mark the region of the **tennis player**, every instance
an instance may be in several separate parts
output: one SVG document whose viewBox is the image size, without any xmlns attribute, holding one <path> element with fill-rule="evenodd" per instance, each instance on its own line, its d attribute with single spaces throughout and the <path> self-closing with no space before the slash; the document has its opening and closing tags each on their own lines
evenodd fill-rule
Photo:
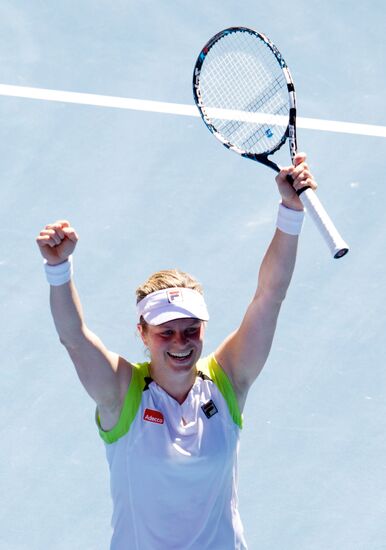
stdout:
<svg viewBox="0 0 386 550">
<path fill-rule="evenodd" d="M 276 179 L 281 198 L 275 233 L 261 265 L 256 292 L 238 329 L 227 337 L 211 355 L 201 358 L 206 323 L 209 317 L 200 284 L 188 274 L 174 270 L 155 273 L 137 291 L 138 330 L 150 354 L 150 362 L 131 363 L 106 348 L 97 336 L 86 326 L 80 302 L 72 277 L 72 255 L 79 238 L 68 221 L 58 221 L 46 226 L 37 237 L 37 243 L 45 260 L 45 269 L 50 288 L 51 311 L 61 343 L 66 347 L 84 387 L 96 403 L 96 420 L 100 435 L 105 444 L 110 471 L 113 506 L 111 550 L 243 550 L 247 548 L 238 511 L 237 494 L 237 456 L 243 409 L 249 389 L 266 362 L 274 335 L 278 315 L 293 273 L 299 236 L 304 214 L 302 204 L 295 191 L 307 185 L 313 189 L 317 187 L 303 154 L 297 154 L 293 166 L 282 169 Z M 293 188 L 285 179 L 290 174 L 294 181 Z"/>
</svg>

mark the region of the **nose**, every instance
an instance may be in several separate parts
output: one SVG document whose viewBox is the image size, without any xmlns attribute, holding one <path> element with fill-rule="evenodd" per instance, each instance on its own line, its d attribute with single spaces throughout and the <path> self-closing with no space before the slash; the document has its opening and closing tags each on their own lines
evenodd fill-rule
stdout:
<svg viewBox="0 0 386 550">
<path fill-rule="evenodd" d="M 174 335 L 174 342 L 178 344 L 184 345 L 187 341 L 188 339 L 184 331 L 176 331 Z"/>
</svg>

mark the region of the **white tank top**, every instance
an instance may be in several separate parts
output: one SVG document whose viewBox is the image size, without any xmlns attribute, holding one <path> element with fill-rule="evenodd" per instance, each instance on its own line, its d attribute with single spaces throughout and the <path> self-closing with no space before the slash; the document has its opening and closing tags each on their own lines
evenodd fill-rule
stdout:
<svg viewBox="0 0 386 550">
<path fill-rule="evenodd" d="M 103 432 L 97 412 L 98 431 L 105 442 L 111 478 L 111 491 L 113 503 L 112 527 L 113 533 L 110 550 L 247 550 L 237 506 L 237 455 L 242 419 L 233 389 L 227 376 L 212 355 L 197 363 L 198 376 L 185 401 L 181 405 L 149 377 L 148 363 L 134 365 L 133 374 L 118 423 L 111 431 Z"/>
</svg>

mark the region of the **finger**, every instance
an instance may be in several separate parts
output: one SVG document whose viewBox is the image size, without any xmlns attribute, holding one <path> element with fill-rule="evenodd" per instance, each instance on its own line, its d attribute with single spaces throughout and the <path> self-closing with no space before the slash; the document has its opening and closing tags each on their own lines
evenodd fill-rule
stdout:
<svg viewBox="0 0 386 550">
<path fill-rule="evenodd" d="M 52 227 L 46 230 L 48 235 L 49 235 L 56 245 L 62 244 L 61 243 L 65 237 L 64 233 L 60 227 L 52 226 Z"/>
<path fill-rule="evenodd" d="M 55 222 L 59 224 L 63 227 L 70 227 L 71 224 L 70 223 L 68 220 L 58 220 Z"/>
<path fill-rule="evenodd" d="M 63 234 L 69 239 L 73 242 L 75 243 L 77 242 L 79 237 L 78 236 L 74 228 L 70 227 L 66 227 L 64 228 L 63 229 Z"/>
<path fill-rule="evenodd" d="M 312 179 L 312 175 L 307 171 L 303 171 L 294 178 L 294 180 L 293 184 L 295 188 L 299 186 L 299 185 L 303 185 L 304 186 L 306 181 Z"/>
<path fill-rule="evenodd" d="M 305 184 L 307 185 L 315 191 L 317 190 L 318 186 L 317 182 L 311 177 L 306 180 L 305 179 Z"/>
<path fill-rule="evenodd" d="M 57 227 L 52 224 L 52 225 L 47 226 L 46 229 L 41 232 L 41 234 L 47 235 L 51 238 L 52 242 L 56 245 L 60 245 L 66 237 L 65 231 L 65 227 L 63 230 L 61 227 Z"/>
<path fill-rule="evenodd" d="M 309 171 L 308 165 L 304 162 L 305 158 L 305 154 L 299 154 L 296 158 L 297 164 L 286 167 L 281 168 L 281 170 L 279 174 L 279 178 L 284 180 L 291 181 L 297 179 L 300 173 L 305 170 Z M 289 175 L 289 180 L 288 178 Z"/>
<path fill-rule="evenodd" d="M 279 173 L 276 177 L 276 181 L 283 184 L 285 183 L 289 183 L 289 182 L 292 178 L 293 167 L 292 166 L 288 167 L 282 167 Z"/>
<path fill-rule="evenodd" d="M 57 220 L 51 225 L 59 226 L 63 228 L 66 227 L 70 227 L 71 224 L 70 223 L 68 220 Z"/>
<path fill-rule="evenodd" d="M 51 239 L 56 243 L 54 244 L 60 244 L 61 241 L 64 237 L 63 233 L 60 226 L 55 224 L 49 224 L 45 226 L 45 230 L 44 233 L 48 235 L 50 235 Z"/>
<path fill-rule="evenodd" d="M 294 166 L 296 166 L 306 161 L 307 157 L 307 155 L 303 152 L 298 152 L 294 157 L 293 162 Z"/>
<path fill-rule="evenodd" d="M 306 173 L 309 175 L 311 175 L 309 167 L 307 163 L 303 162 L 295 166 L 293 166 L 291 170 L 291 176 L 292 176 L 294 180 L 299 177 L 302 173 Z"/>
<path fill-rule="evenodd" d="M 53 231 L 53 237 L 57 243 L 58 244 L 65 238 L 65 234 L 61 226 L 52 224 L 52 225 L 49 226 L 49 230 L 52 231 Z M 58 240 L 59 238 L 59 242 Z"/>
<path fill-rule="evenodd" d="M 47 247 L 47 246 L 52 248 L 56 246 L 55 242 L 54 241 L 50 235 L 44 234 L 40 234 L 36 239 L 38 246 L 43 247 Z"/>
<path fill-rule="evenodd" d="M 294 188 L 297 192 L 305 188 L 310 187 L 314 192 L 317 188 L 317 184 L 313 178 L 314 177 L 304 177 L 300 176 L 293 184 Z"/>
<path fill-rule="evenodd" d="M 60 233 L 62 230 L 63 229 L 70 226 L 70 223 L 66 220 L 58 220 L 53 223 L 48 224 L 44 227 L 47 229 L 54 229 L 58 231 Z"/>
</svg>

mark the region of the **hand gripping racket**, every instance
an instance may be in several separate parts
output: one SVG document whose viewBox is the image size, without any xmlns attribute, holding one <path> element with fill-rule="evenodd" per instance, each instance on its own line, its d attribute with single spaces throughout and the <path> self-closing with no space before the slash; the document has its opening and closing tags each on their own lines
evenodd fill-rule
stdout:
<svg viewBox="0 0 386 550">
<path fill-rule="evenodd" d="M 242 156 L 259 162 L 279 172 L 281 168 L 268 157 L 274 153 L 288 140 L 292 161 L 297 151 L 296 130 L 296 102 L 294 85 L 288 68 L 281 54 L 274 44 L 265 35 L 244 27 L 231 27 L 216 34 L 204 47 L 198 57 L 194 68 L 193 79 L 193 91 L 195 101 L 203 120 L 208 128 L 221 143 Z M 349 248 L 342 238 L 313 190 L 306 186 L 297 192 L 311 217 L 327 243 L 334 258 L 340 258 L 348 252 Z"/>
</svg>

